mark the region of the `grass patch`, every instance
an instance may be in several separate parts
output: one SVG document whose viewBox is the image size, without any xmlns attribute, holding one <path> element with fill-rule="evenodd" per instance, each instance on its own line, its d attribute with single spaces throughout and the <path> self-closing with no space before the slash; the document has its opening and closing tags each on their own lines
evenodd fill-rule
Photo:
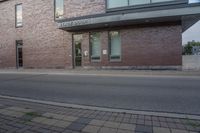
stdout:
<svg viewBox="0 0 200 133">
<path fill-rule="evenodd" d="M 196 123 L 191 121 L 188 119 L 187 120 L 187 124 L 192 126 L 193 127 L 200 127 L 200 123 Z"/>
<path fill-rule="evenodd" d="M 31 122 L 31 119 L 27 119 L 29 120 L 24 120 L 20 123 L 24 124 L 28 124 L 26 123 Z"/>
<path fill-rule="evenodd" d="M 55 119 L 52 117 L 47 117 L 47 118 L 51 119 Z"/>
<path fill-rule="evenodd" d="M 25 115 L 33 117 L 40 117 L 41 115 L 39 113 L 35 112 L 27 112 Z"/>
</svg>

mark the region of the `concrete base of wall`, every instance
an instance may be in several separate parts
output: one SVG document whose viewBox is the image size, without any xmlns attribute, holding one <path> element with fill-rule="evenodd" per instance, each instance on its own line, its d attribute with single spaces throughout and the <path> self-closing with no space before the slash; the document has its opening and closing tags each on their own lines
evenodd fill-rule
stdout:
<svg viewBox="0 0 200 133">
<path fill-rule="evenodd" d="M 200 55 L 184 55 L 182 59 L 183 61 L 183 70 L 200 70 Z"/>
<path fill-rule="evenodd" d="M 82 68 L 87 69 L 97 69 L 112 70 L 182 70 L 182 66 L 105 66 L 97 67 L 85 66 Z"/>
<path fill-rule="evenodd" d="M 72 69 L 81 70 L 183 70 L 183 67 L 181 66 L 85 66 L 81 67 L 77 67 L 73 68 L 74 67 L 53 68 L 54 67 L 50 68 L 44 68 L 46 67 L 41 68 L 31 67 L 18 68 L 19 70 L 22 69 L 26 70 L 30 69 L 37 70 L 35 69 L 42 70 L 49 70 L 53 69 L 62 70 L 74 70 Z M 18 69 L 14 67 L 10 67 L 8 68 L 1 68 L 2 70 L 6 69 L 4 70 L 9 70 Z"/>
</svg>

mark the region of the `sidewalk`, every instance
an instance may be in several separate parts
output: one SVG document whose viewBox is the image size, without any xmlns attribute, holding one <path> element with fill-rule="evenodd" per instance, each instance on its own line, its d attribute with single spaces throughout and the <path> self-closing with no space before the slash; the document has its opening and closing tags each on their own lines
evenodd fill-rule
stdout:
<svg viewBox="0 0 200 133">
<path fill-rule="evenodd" d="M 162 77 L 171 76 L 191 76 L 200 77 L 200 71 L 194 70 L 183 71 L 169 70 L 97 70 L 77 69 L 56 69 L 0 69 L 0 74 L 40 74 L 59 75 L 84 75 L 103 76 L 164 76 Z"/>
<path fill-rule="evenodd" d="M 121 113 L 106 111 L 88 109 L 71 107 L 65 107 L 45 104 L 29 102 L 25 101 L 8 99 L 6 98 L 0 98 L 0 133 L 56 133 L 200 133 L 200 119 L 186 119 L 180 118 L 164 117 L 152 115 L 145 115 L 129 113 Z"/>
</svg>

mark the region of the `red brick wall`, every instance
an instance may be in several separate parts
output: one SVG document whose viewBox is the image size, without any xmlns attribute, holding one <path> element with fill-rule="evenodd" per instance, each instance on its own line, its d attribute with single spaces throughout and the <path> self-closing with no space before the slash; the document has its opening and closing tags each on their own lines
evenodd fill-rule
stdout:
<svg viewBox="0 0 200 133">
<path fill-rule="evenodd" d="M 182 65 L 182 49 L 181 42 L 182 38 L 181 33 L 182 33 L 181 26 L 179 25 L 174 25 L 166 24 L 164 25 L 156 26 L 135 27 L 130 27 L 127 29 L 121 29 L 117 30 L 120 31 L 121 35 L 122 53 L 122 57 L 121 61 L 117 62 L 110 62 L 109 59 L 108 55 L 102 55 L 101 60 L 100 62 L 95 62 L 95 63 L 90 61 L 89 57 L 84 57 L 84 65 L 85 67 L 90 66 L 178 66 Z M 107 50 L 108 52 L 108 31 L 100 31 L 101 33 L 101 50 Z M 88 50 L 89 52 L 89 46 L 88 48 L 89 39 L 88 42 L 84 41 L 83 46 L 83 51 Z M 85 35 L 89 36 L 89 34 Z"/>
<path fill-rule="evenodd" d="M 69 39 L 70 35 L 66 37 L 67 32 L 57 29 L 57 25 L 54 21 L 54 4 L 53 0 L 28 0 L 30 1 L 24 0 L 10 0 L 0 4 L 0 28 L 1 26 L 0 35 L 0 43 L 6 47 L 4 48 L 0 48 L 0 67 L 16 67 L 16 57 L 15 40 L 23 40 L 23 46 L 24 68 L 64 68 L 68 64 L 69 66 L 68 57 L 70 56 L 67 56 L 69 53 L 68 49 L 72 42 Z M 19 28 L 15 28 L 15 4 L 19 3 L 23 3 L 23 27 Z M 65 39 L 64 37 L 65 34 Z"/>
<path fill-rule="evenodd" d="M 53 0 L 10 0 L 0 4 L 0 68 L 16 67 L 16 40 L 23 40 L 23 46 L 24 68 L 71 68 L 73 64 L 72 51 L 72 33 L 57 29 L 57 25 L 54 21 L 54 4 Z M 109 62 L 108 55 L 102 55 L 101 62 L 95 63 L 91 63 L 89 56 L 87 57 L 83 57 L 83 66 L 142 66 L 146 65 L 150 66 L 175 65 L 181 65 L 181 25 L 175 25 L 165 24 L 165 25 L 137 27 L 131 27 L 124 29 L 120 29 L 122 40 L 122 62 Z M 77 0 L 65 0 L 65 17 L 71 17 L 82 16 L 90 14 L 102 13 L 105 12 L 105 5 L 104 0 L 83 0 L 77 3 Z M 15 4 L 18 4 L 23 2 L 23 27 L 19 28 L 15 28 Z M 102 50 L 108 50 L 108 30 L 101 30 L 101 45 Z M 83 39 L 82 49 L 89 51 L 89 32 L 84 32 Z"/>
<path fill-rule="evenodd" d="M 181 42 L 182 38 L 181 34 L 182 32 L 181 27 L 180 25 L 172 26 L 167 25 L 165 26 L 157 26 L 149 27 L 124 30 L 121 31 L 122 41 L 122 54 L 123 52 L 122 60 L 124 65 L 130 65 L 143 66 L 147 65 L 154 66 L 160 66 L 165 65 L 163 66 L 174 65 L 182 65 L 182 44 Z"/>
<path fill-rule="evenodd" d="M 20 29 L 17 33 L 16 31 L 14 27 L 15 27 L 15 16 L 14 12 L 15 8 L 11 6 L 10 5 L 10 4 L 13 5 L 14 1 L 7 1 L 0 4 L 0 67 L 14 67 L 16 66 L 15 63 L 16 58 L 15 53 L 15 42 L 16 38 L 18 38 L 21 32 Z"/>
<path fill-rule="evenodd" d="M 23 46 L 24 68 L 57 68 L 72 67 L 72 37 L 71 33 L 57 29 L 57 25 L 54 21 L 54 4 L 53 0 L 9 0 L 0 4 L 0 28 L 1 26 L 0 35 L 0 68 L 16 67 L 16 47 L 15 40 L 23 40 Z M 105 0 L 82 0 L 82 2 L 75 0 L 65 0 L 65 17 L 67 18 L 99 13 L 105 12 Z M 18 3 L 23 3 L 23 28 L 15 28 L 15 4 L 20 4 Z"/>
<path fill-rule="evenodd" d="M 82 1 L 78 0 L 65 0 L 65 8 L 64 15 L 65 13 L 64 17 L 66 18 L 77 17 L 88 15 L 103 13 L 105 13 L 105 0 L 80 0 Z"/>
</svg>

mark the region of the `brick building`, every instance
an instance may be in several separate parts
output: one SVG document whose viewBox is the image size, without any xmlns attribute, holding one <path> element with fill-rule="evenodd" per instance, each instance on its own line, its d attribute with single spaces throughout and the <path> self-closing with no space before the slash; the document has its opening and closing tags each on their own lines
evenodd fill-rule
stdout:
<svg viewBox="0 0 200 133">
<path fill-rule="evenodd" d="M 192 55 L 200 55 L 200 46 L 193 46 L 192 49 Z"/>
<path fill-rule="evenodd" d="M 199 20 L 200 9 L 200 5 L 199 1 L 177 0 L 80 0 L 0 0 L 0 68 L 63 68 L 67 69 L 80 67 L 85 68 L 100 68 L 141 69 L 157 68 L 161 69 L 166 68 L 179 68 L 182 64 L 182 32 L 187 29 L 193 24 Z"/>
</svg>

